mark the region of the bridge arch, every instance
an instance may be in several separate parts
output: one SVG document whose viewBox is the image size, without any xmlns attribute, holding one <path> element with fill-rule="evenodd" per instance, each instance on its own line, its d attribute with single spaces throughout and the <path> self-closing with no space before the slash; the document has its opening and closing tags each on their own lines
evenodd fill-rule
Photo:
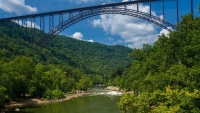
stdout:
<svg viewBox="0 0 200 113">
<path fill-rule="evenodd" d="M 147 21 L 157 25 L 158 26 L 167 30 L 171 32 L 171 29 L 169 28 L 175 29 L 175 25 L 172 24 L 156 16 L 148 14 L 148 13 L 143 12 L 136 10 L 124 8 L 114 7 L 105 7 L 107 8 L 103 8 L 91 9 L 77 12 L 78 14 L 70 16 L 69 19 L 66 20 L 60 23 L 56 27 L 52 28 L 49 32 L 50 35 L 47 37 L 42 38 L 41 43 L 47 43 L 57 35 L 64 30 L 69 27 L 78 22 L 87 18 L 89 18 L 95 16 L 107 14 L 118 14 L 130 16 L 139 18 Z"/>
</svg>

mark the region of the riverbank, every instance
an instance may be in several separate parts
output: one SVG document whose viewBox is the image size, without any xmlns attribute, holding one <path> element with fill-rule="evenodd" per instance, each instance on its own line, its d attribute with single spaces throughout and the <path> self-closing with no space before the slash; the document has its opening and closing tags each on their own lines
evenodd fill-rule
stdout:
<svg viewBox="0 0 200 113">
<path fill-rule="evenodd" d="M 67 93 L 66 98 L 53 100 L 48 100 L 35 98 L 31 99 L 17 99 L 16 101 L 12 101 L 9 103 L 5 105 L 5 108 L 8 110 L 13 110 L 29 106 L 35 106 L 43 104 L 53 103 L 66 101 L 71 99 L 73 98 L 77 98 L 91 93 L 77 93 L 75 94 L 68 94 Z"/>
<path fill-rule="evenodd" d="M 18 108 L 21 108 L 29 106 L 37 106 L 43 104 L 53 103 L 66 101 L 71 99 L 80 97 L 85 95 L 94 94 L 103 94 L 105 93 L 100 92 L 98 91 L 100 90 L 94 91 L 96 90 L 92 91 L 94 90 L 90 90 L 86 92 L 79 92 L 72 94 L 66 94 L 66 97 L 62 99 L 49 100 L 36 98 L 24 99 L 17 99 L 16 101 L 12 101 L 9 103 L 5 105 L 5 109 L 2 111 L 12 110 L 16 111 L 21 110 Z M 119 88 L 111 86 L 109 86 L 104 89 L 107 90 L 112 91 L 104 94 L 110 95 L 121 95 L 122 93 L 121 91 L 120 94 L 118 92 L 111 92 L 113 91 L 119 91 Z M 0 110 L 0 113 L 1 113 L 2 110 Z"/>
</svg>

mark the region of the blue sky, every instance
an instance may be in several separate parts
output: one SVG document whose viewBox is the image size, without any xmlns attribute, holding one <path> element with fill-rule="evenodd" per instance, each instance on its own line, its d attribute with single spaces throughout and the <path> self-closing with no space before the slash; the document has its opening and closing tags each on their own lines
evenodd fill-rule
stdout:
<svg viewBox="0 0 200 113">
<path fill-rule="evenodd" d="M 65 35 L 81 40 L 93 42 L 98 42 L 103 44 L 112 45 L 124 45 L 133 48 L 141 48 L 143 44 L 147 43 L 152 44 L 156 41 L 159 34 L 163 33 L 167 34 L 167 31 L 153 24 L 137 18 L 133 17 L 118 15 L 100 15 L 102 16 L 97 16 L 89 18 L 78 23 L 70 27 L 62 32 L 61 35 Z M 83 7 L 96 5 L 100 5 L 106 3 L 124 2 L 129 0 L 0 0 L 0 18 L 10 17 L 15 16 L 30 14 L 45 12 L 61 10 L 68 9 Z M 176 2 L 166 2 L 165 5 L 165 19 L 169 22 L 175 24 L 176 22 Z M 190 0 L 179 0 L 179 8 L 180 16 L 189 13 L 190 9 Z M 157 16 L 163 18 L 162 11 L 162 3 L 154 3 L 152 9 L 152 13 Z M 199 16 L 198 9 L 198 5 L 200 4 L 200 0 L 194 0 L 194 8 L 195 16 Z M 149 12 L 149 8 L 148 4 L 140 4 L 140 11 Z M 136 7 L 131 6 L 127 8 L 133 9 Z"/>
</svg>

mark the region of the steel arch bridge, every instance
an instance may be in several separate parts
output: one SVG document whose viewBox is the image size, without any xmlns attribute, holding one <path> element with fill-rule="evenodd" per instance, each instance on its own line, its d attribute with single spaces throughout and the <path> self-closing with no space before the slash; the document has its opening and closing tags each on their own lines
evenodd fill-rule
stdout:
<svg viewBox="0 0 200 113">
<path fill-rule="evenodd" d="M 176 2 L 176 6 L 177 10 L 176 9 L 177 23 L 179 20 L 179 12 L 178 8 L 179 6 L 178 4 L 179 0 L 137 0 L 133 1 L 119 3 L 109 4 L 93 6 L 80 8 L 65 10 L 50 12 L 36 14 L 21 16 L 6 18 L 4 18 L 0 19 L 0 22 L 5 21 L 13 21 L 19 24 L 20 24 L 26 28 L 26 30 L 22 36 L 26 36 L 27 35 L 28 21 L 32 25 L 28 27 L 34 28 L 35 31 L 36 29 L 36 24 L 39 20 L 39 29 L 42 35 L 42 32 L 45 32 L 49 35 L 45 36 L 43 35 L 39 36 L 41 37 L 39 43 L 41 45 L 43 45 L 47 43 L 57 35 L 64 30 L 76 23 L 87 18 L 99 15 L 108 14 L 117 14 L 126 15 L 139 18 L 155 24 L 169 31 L 171 31 L 171 29 L 169 28 L 176 29 L 176 25 L 174 25 L 166 21 L 164 17 L 163 19 L 152 14 L 152 4 L 156 2 L 160 2 L 162 5 L 162 12 L 165 17 L 165 9 L 164 4 L 165 2 L 174 1 Z M 149 13 L 141 12 L 138 5 L 143 3 L 145 3 L 149 4 L 150 9 Z M 126 8 L 128 7 L 126 6 L 137 6 L 136 10 Z M 191 0 L 191 13 L 193 13 L 193 0 Z M 33 34 L 32 41 L 33 43 L 36 36 L 36 34 Z M 46 23 L 48 23 L 48 28 L 50 28 L 46 31 L 45 31 Z M 18 30 L 19 32 L 19 27 Z"/>
</svg>

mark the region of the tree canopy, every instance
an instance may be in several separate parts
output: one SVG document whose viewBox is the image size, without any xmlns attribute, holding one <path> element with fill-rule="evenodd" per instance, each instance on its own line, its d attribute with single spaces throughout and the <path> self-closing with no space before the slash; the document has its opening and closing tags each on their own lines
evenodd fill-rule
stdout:
<svg viewBox="0 0 200 113">
<path fill-rule="evenodd" d="M 120 78 L 115 78 L 114 84 L 115 84 L 128 91 L 130 90 L 134 91 L 134 95 L 130 94 L 127 94 L 122 97 L 120 102 L 118 105 L 122 112 L 128 112 L 143 113 L 147 112 L 158 113 L 181 113 L 185 112 L 190 113 L 195 113 L 200 112 L 200 108 L 199 104 L 200 96 L 199 90 L 200 90 L 199 82 L 200 74 L 200 25 L 200 17 L 194 18 L 193 14 L 189 14 L 184 16 L 181 22 L 177 24 L 177 29 L 169 34 L 169 36 L 161 35 L 156 42 L 152 45 L 145 44 L 142 49 L 135 49 L 129 56 L 134 58 L 131 65 L 122 73 Z"/>
</svg>

